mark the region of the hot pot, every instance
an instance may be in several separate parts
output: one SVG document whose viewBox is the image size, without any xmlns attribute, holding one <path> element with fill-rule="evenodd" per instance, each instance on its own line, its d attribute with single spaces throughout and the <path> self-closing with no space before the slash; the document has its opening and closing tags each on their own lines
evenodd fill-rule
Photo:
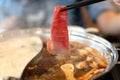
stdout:
<svg viewBox="0 0 120 80">
<path fill-rule="evenodd" d="M 102 75 L 103 75 L 111 70 L 117 62 L 118 58 L 118 54 L 114 46 L 111 45 L 111 43 L 104 39 L 95 35 L 84 32 L 86 31 L 83 31 L 79 32 L 81 31 L 76 31 L 69 28 L 69 40 L 71 41 L 75 41 L 83 43 L 97 50 L 107 59 L 108 63 L 108 65 L 104 72 L 103 72 L 94 78 L 97 78 Z M 39 38 L 43 37 L 48 39 L 50 35 L 50 29 L 46 28 L 31 28 L 29 29 L 25 29 L 10 31 L 5 32 L 0 34 L 0 41 L 4 40 L 4 37 L 6 40 L 6 38 L 8 39 L 12 37 L 17 37 L 25 35 L 29 36 L 27 35 L 33 35 L 41 37 Z M 15 75 L 14 77 L 16 77 Z"/>
</svg>

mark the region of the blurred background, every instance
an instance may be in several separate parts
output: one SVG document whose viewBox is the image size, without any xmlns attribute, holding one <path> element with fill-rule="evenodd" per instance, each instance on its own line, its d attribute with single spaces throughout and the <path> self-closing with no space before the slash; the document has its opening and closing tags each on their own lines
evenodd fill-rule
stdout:
<svg viewBox="0 0 120 80">
<path fill-rule="evenodd" d="M 13 29 L 22 28 L 39 27 L 51 27 L 52 20 L 53 16 L 54 7 L 57 5 L 66 5 L 71 4 L 77 2 L 82 0 L 79 0 L 42 0 L 0 0 L 0 27 L 1 31 L 3 31 Z M 68 25 L 73 25 L 81 27 L 86 29 L 87 28 L 96 28 L 91 30 L 99 31 L 98 30 L 104 34 L 111 35 L 119 35 L 120 30 L 119 25 L 120 25 L 119 20 L 120 19 L 119 12 L 119 6 L 115 5 L 111 0 L 106 0 L 108 1 L 105 1 L 91 5 L 89 5 L 79 8 L 71 10 L 68 11 Z"/>
<path fill-rule="evenodd" d="M 22 28 L 40 27 L 51 27 L 52 20 L 53 16 L 54 7 L 57 5 L 66 5 L 74 3 L 83 0 L 0 0 L 0 28 L 1 32 L 7 30 Z M 112 0 L 108 0 L 106 1 L 100 2 L 95 4 L 89 5 L 79 8 L 73 9 L 68 11 L 68 25 L 76 26 L 84 28 L 88 30 L 89 31 L 100 31 L 102 35 L 103 34 L 108 35 L 113 35 L 118 36 L 120 33 L 120 25 L 119 21 L 120 17 L 119 10 L 120 10 L 118 5 L 116 5 Z M 87 29 L 91 28 L 90 29 L 90 30 Z"/>
</svg>

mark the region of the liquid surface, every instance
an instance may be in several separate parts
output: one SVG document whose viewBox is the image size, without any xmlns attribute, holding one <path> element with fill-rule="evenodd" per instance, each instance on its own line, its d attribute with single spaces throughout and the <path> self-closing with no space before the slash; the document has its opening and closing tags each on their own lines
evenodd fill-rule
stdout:
<svg viewBox="0 0 120 80">
<path fill-rule="evenodd" d="M 42 52 L 36 57 L 38 57 L 33 65 L 27 67 L 26 72 L 24 75 L 25 77 L 21 80 L 91 80 L 99 74 L 103 72 L 107 66 L 107 61 L 105 57 L 101 55 L 101 53 L 94 49 L 84 44 L 77 42 L 70 42 L 70 52 L 68 53 L 59 52 L 55 53 L 49 53 L 46 48 L 46 46 L 44 46 L 44 48 Z"/>
<path fill-rule="evenodd" d="M 0 77 L 7 77 L 11 76 L 16 77 L 20 77 L 21 74 L 24 69 L 24 68 L 31 59 L 42 49 L 42 43 L 39 37 L 35 36 L 30 36 L 32 37 L 24 37 L 18 38 L 14 38 L 4 41 L 0 42 Z"/>
</svg>

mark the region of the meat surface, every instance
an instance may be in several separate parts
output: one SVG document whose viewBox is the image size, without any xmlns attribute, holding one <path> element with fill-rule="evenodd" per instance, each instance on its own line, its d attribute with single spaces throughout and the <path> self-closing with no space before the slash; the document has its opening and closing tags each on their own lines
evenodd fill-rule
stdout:
<svg viewBox="0 0 120 80">
<path fill-rule="evenodd" d="M 63 51 L 63 54 L 65 52 L 69 52 L 69 39 L 67 25 L 67 18 L 68 12 L 67 11 L 61 12 L 61 9 L 65 7 L 66 6 L 56 6 L 55 8 L 53 22 L 52 21 L 51 34 L 50 39 L 48 41 L 47 47 L 49 48 L 47 48 L 49 52 L 56 52 Z"/>
</svg>

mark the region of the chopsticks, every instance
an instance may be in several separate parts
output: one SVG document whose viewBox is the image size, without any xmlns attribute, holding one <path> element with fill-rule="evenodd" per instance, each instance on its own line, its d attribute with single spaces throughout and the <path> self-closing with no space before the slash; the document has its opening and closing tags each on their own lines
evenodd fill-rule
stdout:
<svg viewBox="0 0 120 80">
<path fill-rule="evenodd" d="M 80 7 L 88 5 L 99 2 L 104 1 L 106 0 L 82 0 L 82 1 L 74 3 L 75 4 L 67 5 L 65 9 L 64 7 L 61 11 L 71 10 L 69 9 L 71 9 Z"/>
</svg>

